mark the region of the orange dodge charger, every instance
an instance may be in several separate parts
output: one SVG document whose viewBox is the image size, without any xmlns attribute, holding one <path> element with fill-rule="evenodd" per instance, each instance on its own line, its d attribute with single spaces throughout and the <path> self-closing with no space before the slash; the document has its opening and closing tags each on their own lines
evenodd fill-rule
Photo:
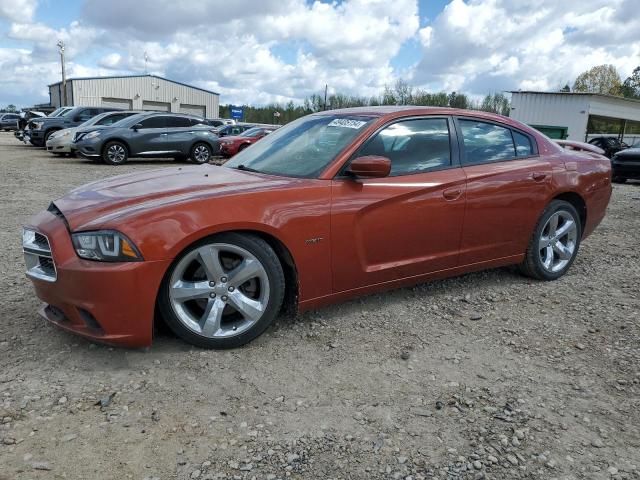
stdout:
<svg viewBox="0 0 640 480">
<path fill-rule="evenodd" d="M 576 257 L 580 244 L 603 219 L 611 194 L 610 160 L 594 152 L 565 150 L 528 126 L 498 115 L 456 109 L 394 106 L 323 111 L 291 122 L 243 151 L 222 167 L 210 165 L 168 168 L 114 177 L 85 185 L 54 201 L 23 228 L 23 246 L 28 274 L 43 305 L 42 315 L 57 326 L 96 341 L 127 346 L 151 345 L 156 313 L 183 340 L 202 347 L 225 348 L 241 346 L 262 334 L 286 304 L 303 311 L 360 295 L 483 269 L 518 264 L 524 274 L 540 280 L 554 280 L 565 274 Z"/>
</svg>

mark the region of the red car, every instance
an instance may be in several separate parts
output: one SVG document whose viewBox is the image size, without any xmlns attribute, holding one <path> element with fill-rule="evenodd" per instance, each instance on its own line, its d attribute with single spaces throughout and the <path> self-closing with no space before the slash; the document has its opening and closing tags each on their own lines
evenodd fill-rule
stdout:
<svg viewBox="0 0 640 480">
<path fill-rule="evenodd" d="M 565 150 L 535 130 L 509 118 L 475 111 L 419 107 L 371 107 L 323 112 L 304 117 L 282 127 L 220 167 L 210 165 L 168 168 L 125 175 L 88 184 L 57 200 L 27 223 L 22 236 L 28 275 L 44 305 L 42 315 L 60 327 L 100 342 L 140 347 L 152 343 L 154 318 L 158 313 L 180 338 L 199 346 L 215 348 L 237 347 L 261 335 L 286 304 L 305 311 L 360 295 L 488 268 L 517 264 L 525 274 L 540 280 L 554 280 L 565 274 L 576 257 L 580 244 L 603 219 L 611 194 L 611 168 L 609 159 L 596 153 Z"/>
<path fill-rule="evenodd" d="M 229 136 L 225 137 L 220 140 L 220 155 L 227 157 L 231 157 L 274 131 L 274 128 L 254 127 L 236 136 Z"/>
</svg>

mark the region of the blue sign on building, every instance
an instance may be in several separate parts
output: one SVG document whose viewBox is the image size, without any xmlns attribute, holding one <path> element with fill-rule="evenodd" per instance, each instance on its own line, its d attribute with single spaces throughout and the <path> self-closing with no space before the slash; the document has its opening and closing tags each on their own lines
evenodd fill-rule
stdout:
<svg viewBox="0 0 640 480">
<path fill-rule="evenodd" d="M 242 107 L 231 107 L 231 118 L 236 120 L 240 120 L 244 117 L 244 112 Z"/>
</svg>

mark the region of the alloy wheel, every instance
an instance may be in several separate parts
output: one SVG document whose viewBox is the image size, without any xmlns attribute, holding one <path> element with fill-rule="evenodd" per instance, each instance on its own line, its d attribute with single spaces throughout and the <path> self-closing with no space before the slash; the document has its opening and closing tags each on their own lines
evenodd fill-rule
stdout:
<svg viewBox="0 0 640 480">
<path fill-rule="evenodd" d="M 568 212 L 561 210 L 556 212 L 547 220 L 541 234 L 538 245 L 540 260 L 543 268 L 549 272 L 554 273 L 561 271 L 569 264 L 575 253 L 577 244 L 578 229 L 575 218 Z"/>
<path fill-rule="evenodd" d="M 194 148 L 194 152 L 193 155 L 195 160 L 199 163 L 205 163 L 209 161 L 210 155 L 209 149 L 205 146 L 203 145 L 199 145 Z"/>
<path fill-rule="evenodd" d="M 116 144 L 110 146 L 107 150 L 107 156 L 110 161 L 114 163 L 122 163 L 126 158 L 126 152 L 123 146 Z"/>
<path fill-rule="evenodd" d="M 180 322 L 192 332 L 208 338 L 226 338 L 241 334 L 259 321 L 266 309 L 269 300 L 270 288 L 267 272 L 261 262 L 250 252 L 240 246 L 223 243 L 210 243 L 197 248 L 180 260 L 174 269 L 169 282 L 169 299 L 171 307 Z"/>
</svg>

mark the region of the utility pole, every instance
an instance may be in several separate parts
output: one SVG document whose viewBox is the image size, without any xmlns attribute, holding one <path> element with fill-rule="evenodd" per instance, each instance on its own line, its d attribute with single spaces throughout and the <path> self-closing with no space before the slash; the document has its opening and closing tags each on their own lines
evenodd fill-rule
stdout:
<svg viewBox="0 0 640 480">
<path fill-rule="evenodd" d="M 63 103 L 61 106 L 68 106 L 67 99 L 66 77 L 65 64 L 65 47 L 64 43 L 61 39 L 57 44 L 59 50 L 61 62 L 62 81 L 63 93 Z"/>
<path fill-rule="evenodd" d="M 324 101 L 324 106 L 323 110 L 326 110 L 327 108 L 327 92 L 328 86 L 329 85 L 325 84 Z"/>
</svg>

